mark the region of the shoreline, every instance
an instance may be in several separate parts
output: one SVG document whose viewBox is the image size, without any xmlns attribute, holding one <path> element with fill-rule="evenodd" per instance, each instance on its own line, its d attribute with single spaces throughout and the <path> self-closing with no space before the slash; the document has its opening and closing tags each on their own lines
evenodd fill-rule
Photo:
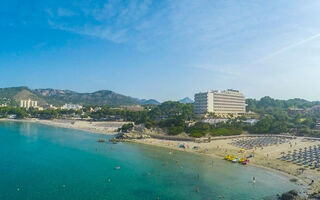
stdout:
<svg viewBox="0 0 320 200">
<path fill-rule="evenodd" d="M 180 151 L 188 153 L 190 153 L 194 154 L 199 155 L 199 154 L 204 156 L 218 159 L 222 159 L 224 158 L 215 154 L 209 154 L 198 152 L 196 152 L 189 150 L 186 151 L 174 148 L 167 147 L 163 146 L 159 146 L 150 144 L 151 143 L 140 142 L 137 140 L 133 141 L 125 141 L 129 143 L 141 144 L 151 146 L 157 146 L 158 148 L 162 148 L 171 150 Z M 270 168 L 255 164 L 251 164 L 247 166 L 249 166 L 258 168 L 266 170 L 279 174 L 288 178 L 297 178 L 297 179 L 302 181 L 301 179 L 293 175 L 286 173 L 285 172 Z"/>
<path fill-rule="evenodd" d="M 213 158 L 223 159 L 225 154 L 231 154 L 236 155 L 239 149 L 228 144 L 228 143 L 234 139 L 213 140 L 207 143 L 199 143 L 188 141 L 175 141 L 151 138 L 146 139 L 136 139 L 124 140 L 124 142 L 130 142 L 134 143 L 160 147 L 172 150 L 183 151 L 188 153 L 199 154 Z M 297 169 L 298 167 L 293 164 L 267 157 L 269 160 L 267 166 L 263 165 L 267 163 L 261 161 L 266 160 L 265 152 L 272 153 L 272 149 L 277 148 L 274 146 L 270 146 L 261 151 L 256 150 L 254 159 L 251 159 L 250 166 L 255 167 L 281 175 L 289 179 L 297 179 L 295 183 L 303 189 L 304 193 L 308 195 L 320 191 L 320 173 L 311 172 L 309 171 L 305 174 L 295 174 L 296 171 L 289 168 Z M 73 120 L 49 120 L 27 119 L 0 119 L 0 121 L 9 122 L 21 122 L 36 123 L 51 126 L 71 129 L 106 135 L 115 135 L 116 131 L 109 131 L 115 128 L 115 126 L 107 126 L 111 124 L 115 125 L 114 122 L 93 122 Z M 311 186 L 307 183 L 315 176 L 318 177 L 313 179 L 318 181 Z M 185 144 L 188 148 L 182 149 L 177 146 L 180 144 Z M 194 150 L 191 146 L 200 146 L 199 150 Z M 277 164 L 281 162 L 284 166 L 281 170 Z M 115 124 L 119 126 L 128 122 L 119 122 Z M 273 161 L 277 163 L 276 165 L 270 165 Z M 79 122 L 85 123 L 79 126 Z M 70 122 L 76 122 L 73 124 Z M 303 141 L 303 138 L 299 139 Z M 287 166 L 291 167 L 286 168 Z"/>
<path fill-rule="evenodd" d="M 34 123 L 51 126 L 62 128 L 65 128 L 77 130 L 84 131 L 97 134 L 110 135 L 114 135 L 117 133 L 117 129 L 121 127 L 122 125 L 128 123 L 126 122 L 110 122 L 102 121 L 104 122 L 97 121 L 99 122 L 94 122 L 78 120 L 69 120 L 71 119 L 65 120 L 41 120 L 32 118 L 26 119 L 12 119 L 2 118 L 4 119 L 0 119 L 0 121 L 7 122 L 21 122 Z"/>
<path fill-rule="evenodd" d="M 136 140 L 132 141 L 124 141 L 126 142 L 146 145 L 151 146 L 156 146 L 160 148 L 163 148 L 171 150 L 180 151 L 188 153 L 190 153 L 198 155 L 200 154 L 201 155 L 214 158 L 223 159 L 223 157 L 215 154 L 209 154 L 198 152 L 193 151 L 189 150 L 183 150 L 176 148 L 172 148 L 165 146 L 151 145 L 153 144 L 143 142 L 139 142 L 139 140 Z M 282 171 L 267 167 L 262 166 L 257 164 L 251 164 L 247 166 L 250 166 L 262 169 L 269 170 L 269 171 L 277 173 L 282 175 L 288 178 L 297 178 L 298 180 L 302 180 L 301 179 L 295 176 Z"/>
<path fill-rule="evenodd" d="M 302 188 L 304 194 L 309 195 L 320 191 L 320 182 L 319 178 L 313 178 L 317 183 L 312 185 L 308 185 L 311 180 L 310 176 L 312 177 L 320 177 L 320 173 L 315 173 L 317 172 L 312 173 L 308 172 L 306 174 L 302 174 L 298 175 L 288 171 L 274 167 L 269 166 L 265 166 L 254 158 L 250 160 L 255 162 L 250 162 L 250 166 L 258 168 L 272 172 L 280 175 L 286 177 L 290 181 L 294 183 Z M 213 158 L 223 159 L 225 157 L 220 152 L 234 152 L 233 149 L 225 148 L 220 148 L 218 153 L 215 153 L 209 150 L 208 151 L 200 150 L 194 150 L 191 148 L 182 149 L 177 147 L 180 144 L 184 144 L 188 146 L 192 145 L 196 145 L 201 147 L 201 143 L 197 143 L 182 141 L 168 141 L 157 139 L 151 138 L 153 139 L 139 139 L 127 140 L 124 142 L 129 142 L 146 145 L 155 146 L 172 150 L 187 152 L 188 153 L 199 154 Z M 284 164 L 294 165 L 294 164 L 285 162 Z M 291 181 L 291 179 L 295 179 L 297 181 Z M 163 144 L 167 142 L 169 144 Z M 255 152 L 255 158 L 257 155 Z M 262 155 L 258 155 L 259 158 Z M 277 161 L 279 162 L 283 162 L 285 161 Z"/>
</svg>

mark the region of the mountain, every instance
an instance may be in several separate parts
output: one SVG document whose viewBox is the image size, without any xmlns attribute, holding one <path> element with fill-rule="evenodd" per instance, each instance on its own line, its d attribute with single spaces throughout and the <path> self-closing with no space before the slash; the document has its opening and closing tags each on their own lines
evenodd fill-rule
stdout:
<svg viewBox="0 0 320 200">
<path fill-rule="evenodd" d="M 134 98 L 116 93 L 112 91 L 106 90 L 102 90 L 91 93 L 79 93 L 72 91 L 68 90 L 46 89 L 37 89 L 33 91 L 38 95 L 43 97 L 48 103 L 53 104 L 59 104 L 70 103 L 88 105 L 99 105 L 112 106 L 131 105 L 135 105 L 140 104 L 139 100 L 138 100 Z"/>
<path fill-rule="evenodd" d="M 259 100 L 253 99 L 246 99 L 247 109 L 247 110 L 257 112 L 257 113 L 262 112 L 268 109 L 286 110 L 290 108 L 299 108 L 306 109 L 312 107 L 316 105 L 320 105 L 320 101 L 308 101 L 303 99 L 297 98 L 293 99 L 285 100 L 274 99 L 268 96 L 264 97 Z"/>
<path fill-rule="evenodd" d="M 140 102 L 141 105 L 158 105 L 161 103 L 157 101 L 158 100 L 152 99 L 147 100 L 145 99 L 141 99 Z"/>
<path fill-rule="evenodd" d="M 46 103 L 45 99 L 41 97 L 36 94 L 31 90 L 27 87 L 24 86 L 20 87 L 16 87 L 4 88 L 0 88 L 0 99 L 6 98 L 15 101 L 17 104 L 20 100 L 25 99 L 30 99 L 38 101 L 39 105 L 44 104 Z"/>
<path fill-rule="evenodd" d="M 52 104 L 58 106 L 68 103 L 87 105 L 94 105 L 115 107 L 119 106 L 128 105 L 134 105 L 155 104 L 160 103 L 155 100 L 151 99 L 151 100 L 138 99 L 120 94 L 107 90 L 102 90 L 90 93 L 79 93 L 74 91 L 68 90 L 50 89 L 52 88 L 44 89 L 38 89 L 32 90 L 27 87 L 12 87 L 10 88 L 0 88 L 0 98 L 7 98 L 12 99 L 18 102 L 22 99 L 28 99 L 37 100 L 39 105 L 47 104 Z"/>
<path fill-rule="evenodd" d="M 187 104 L 188 103 L 194 103 L 194 101 L 188 97 L 186 97 L 178 101 L 181 103 Z"/>
</svg>

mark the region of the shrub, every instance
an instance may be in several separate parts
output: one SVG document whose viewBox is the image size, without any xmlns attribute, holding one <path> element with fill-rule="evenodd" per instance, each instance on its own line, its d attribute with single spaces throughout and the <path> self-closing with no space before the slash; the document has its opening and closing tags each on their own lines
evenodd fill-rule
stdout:
<svg viewBox="0 0 320 200">
<path fill-rule="evenodd" d="M 242 129 L 232 128 L 217 128 L 210 130 L 210 135 L 215 136 L 225 136 L 236 135 L 240 135 L 242 133 Z"/>
<path fill-rule="evenodd" d="M 190 132 L 190 136 L 197 138 L 199 138 L 205 135 L 204 132 L 199 131 L 195 130 L 193 130 Z"/>
<path fill-rule="evenodd" d="M 122 125 L 122 127 L 118 129 L 118 132 L 125 132 L 126 133 L 132 130 L 134 126 L 132 123 L 130 123 Z"/>
<path fill-rule="evenodd" d="M 184 127 L 182 126 L 172 126 L 168 128 L 168 131 L 169 135 L 177 135 L 183 132 L 184 132 Z"/>
</svg>

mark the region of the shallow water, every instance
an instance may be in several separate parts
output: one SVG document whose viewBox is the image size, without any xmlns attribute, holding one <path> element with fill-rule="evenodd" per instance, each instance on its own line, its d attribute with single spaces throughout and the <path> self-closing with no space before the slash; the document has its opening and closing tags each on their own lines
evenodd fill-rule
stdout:
<svg viewBox="0 0 320 200">
<path fill-rule="evenodd" d="M 176 199 L 193 199 L 197 200 L 222 199 L 259 199 L 272 196 L 293 189 L 300 189 L 295 185 L 290 183 L 288 179 L 278 174 L 253 167 L 233 164 L 220 159 L 214 159 L 199 155 L 176 151 L 171 155 L 164 149 L 146 145 L 122 143 L 116 144 L 96 142 L 100 137 L 108 140 L 109 136 L 102 136 L 81 131 L 52 127 L 38 124 L 14 122 L 0 122 L 0 200 L 52 200 L 75 199 L 95 200 L 106 199 L 143 199 L 150 200 L 159 198 L 161 200 Z M 252 176 L 256 177 L 256 184 L 252 183 Z M 114 170 L 118 165 L 121 170 Z"/>
</svg>

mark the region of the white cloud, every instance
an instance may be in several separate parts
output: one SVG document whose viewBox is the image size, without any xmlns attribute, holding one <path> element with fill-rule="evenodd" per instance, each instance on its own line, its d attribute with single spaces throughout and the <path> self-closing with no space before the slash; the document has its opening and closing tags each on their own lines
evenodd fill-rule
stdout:
<svg viewBox="0 0 320 200">
<path fill-rule="evenodd" d="M 59 9 L 58 7 L 57 14 L 59 17 L 68 17 L 76 15 L 76 13 L 68 9 L 62 8 L 60 7 Z"/>
<path fill-rule="evenodd" d="M 276 3 L 264 1 L 255 2 L 243 1 L 218 1 L 204 0 L 194 1 L 190 0 L 180 1 L 129 1 L 127 5 L 122 1 L 111 0 L 101 5 L 90 5 L 92 9 L 82 8 L 83 12 L 82 20 L 72 21 L 74 16 L 62 17 L 63 21 L 58 19 L 60 15 L 49 10 L 50 25 L 54 28 L 99 38 L 117 43 L 131 44 L 141 50 L 148 50 L 153 48 L 158 51 L 180 56 L 177 60 L 184 66 L 189 66 L 219 78 L 221 85 L 224 79 L 228 86 L 234 84 L 240 89 L 257 90 L 254 86 L 269 88 L 270 93 L 278 94 L 286 85 L 295 84 L 287 75 L 289 70 L 299 73 L 298 69 L 308 62 L 308 67 L 317 67 L 319 62 L 317 58 L 317 51 L 307 53 L 303 48 L 319 38 L 320 34 L 311 34 L 319 32 L 320 16 L 317 11 L 320 7 L 319 3 L 308 2 L 308 3 L 295 2 L 289 5 L 287 1 Z M 276 87 L 274 83 L 282 83 L 281 87 Z M 304 76 L 309 76 L 308 72 L 304 72 Z M 201 80 L 208 83 L 212 80 Z M 256 93 L 263 92 L 259 89 Z M 290 77 L 300 77 L 298 75 Z"/>
<path fill-rule="evenodd" d="M 132 0 L 127 4 L 123 1 L 110 0 L 101 6 L 97 5 L 89 5 L 93 7 L 89 9 L 85 7 L 79 9 L 82 10 L 82 23 L 74 22 L 73 17 L 78 14 L 68 9 L 59 7 L 55 13 L 50 9 L 46 9 L 49 19 L 49 24 L 52 28 L 95 37 L 105 39 L 117 43 L 121 43 L 129 41 L 133 36 L 137 30 L 135 27 L 144 22 L 145 18 L 149 11 L 149 7 L 151 4 L 151 0 L 140 1 Z M 62 17 L 69 17 L 67 18 L 59 19 Z"/>
<path fill-rule="evenodd" d="M 255 64 L 260 63 L 267 60 L 272 58 L 278 55 L 295 48 L 300 46 L 304 44 L 320 37 L 320 33 L 318 33 L 298 41 L 284 47 L 274 52 L 259 59 L 252 64 Z"/>
</svg>

